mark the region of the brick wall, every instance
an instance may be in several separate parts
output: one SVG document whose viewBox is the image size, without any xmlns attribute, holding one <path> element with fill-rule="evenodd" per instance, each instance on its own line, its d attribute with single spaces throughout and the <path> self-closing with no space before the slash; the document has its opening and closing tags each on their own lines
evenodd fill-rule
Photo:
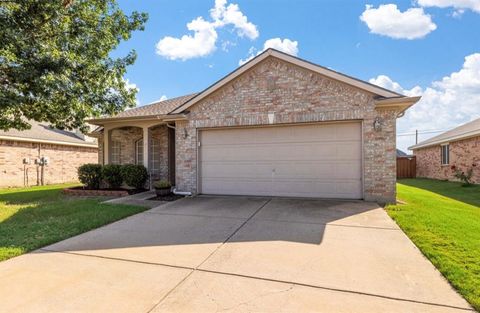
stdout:
<svg viewBox="0 0 480 313">
<path fill-rule="evenodd" d="M 364 189 L 365 199 L 383 202 L 391 202 L 395 200 L 396 186 L 396 148 L 395 144 L 396 120 L 397 111 L 375 111 L 373 94 L 333 80 L 313 72 L 274 58 L 268 58 L 189 109 L 188 120 L 176 122 L 176 179 L 178 189 L 195 193 L 197 186 L 197 128 L 254 125 L 268 125 L 268 113 L 275 112 L 274 124 L 351 120 L 363 120 L 364 150 Z M 376 117 L 382 118 L 382 131 L 373 130 L 373 123 Z"/>
<path fill-rule="evenodd" d="M 37 185 L 37 171 L 40 175 L 40 167 L 34 164 L 34 160 L 40 156 L 44 156 L 49 158 L 49 165 L 44 167 L 44 183 L 49 184 L 71 182 L 77 181 L 77 168 L 81 165 L 87 163 L 97 163 L 98 157 L 98 148 L 69 146 L 23 142 L 4 140 L 0 140 L 0 187 L 24 186 L 24 173 L 29 185 Z M 31 164 L 23 165 L 23 158 L 30 158 Z"/>
<path fill-rule="evenodd" d="M 168 156 L 168 128 L 164 125 L 149 128 L 150 144 L 149 148 L 150 158 L 149 170 L 151 170 L 154 179 L 169 179 Z M 120 164 L 135 164 L 135 142 L 143 139 L 143 132 L 142 128 L 136 127 L 122 127 L 122 128 L 111 129 L 111 140 L 120 142 Z M 102 164 L 103 162 L 103 138 L 99 142 L 99 154 L 98 158 Z M 158 161 L 153 164 L 153 153 Z M 152 144 L 154 144 L 158 147 L 153 152 Z"/>
<path fill-rule="evenodd" d="M 135 141 L 143 139 L 143 132 L 142 128 L 136 127 L 125 127 L 111 130 L 111 141 L 118 141 L 120 144 L 120 164 L 135 164 Z"/>
<path fill-rule="evenodd" d="M 453 165 L 465 171 L 469 169 L 473 163 L 478 165 L 474 169 L 474 176 L 473 178 L 476 183 L 480 183 L 480 136 L 476 137 L 459 141 L 451 142 L 449 148 L 450 164 L 446 166 L 441 166 L 441 146 L 438 145 L 415 150 L 413 155 L 416 155 L 417 169 L 417 177 L 421 177 L 445 180 L 456 180 L 454 176 L 451 167 Z"/>
</svg>

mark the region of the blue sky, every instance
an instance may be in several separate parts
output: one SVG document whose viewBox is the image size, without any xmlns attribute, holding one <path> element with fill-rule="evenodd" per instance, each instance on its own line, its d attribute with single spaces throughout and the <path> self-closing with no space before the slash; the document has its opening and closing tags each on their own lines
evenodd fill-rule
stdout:
<svg viewBox="0 0 480 313">
<path fill-rule="evenodd" d="M 140 1 L 122 0 L 118 3 L 127 13 L 134 10 L 148 12 L 149 19 L 143 32 L 136 32 L 129 41 L 121 44 L 114 54 L 120 56 L 135 48 L 138 54 L 137 60 L 124 77 L 139 89 L 137 97 L 140 105 L 148 104 L 164 96 L 169 98 L 201 90 L 236 68 L 240 61 L 261 51 L 266 43 L 313 62 L 409 95 L 423 95 L 422 101 L 398 121 L 398 147 L 404 149 L 414 143 L 414 136 L 406 135 L 419 128 L 421 140 L 438 133 L 422 133 L 426 131 L 448 129 L 480 116 L 480 53 L 480 0 L 465 0 L 461 8 L 457 0 L 381 1 L 320 1 L 254 0 L 164 1 Z M 203 19 L 197 24 L 197 32 L 187 29 L 187 24 L 199 18 Z M 220 10 L 217 16 L 210 12 L 214 8 Z M 181 36 L 191 36 L 182 41 Z"/>
</svg>

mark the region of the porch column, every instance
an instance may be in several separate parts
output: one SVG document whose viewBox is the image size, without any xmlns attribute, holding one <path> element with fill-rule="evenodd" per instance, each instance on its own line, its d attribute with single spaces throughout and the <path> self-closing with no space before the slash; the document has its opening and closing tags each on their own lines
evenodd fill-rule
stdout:
<svg viewBox="0 0 480 313">
<path fill-rule="evenodd" d="M 110 134 L 110 130 L 106 128 L 104 128 L 103 139 L 103 164 L 109 164 L 109 152 Z"/>
<path fill-rule="evenodd" d="M 149 127 L 144 126 L 143 129 L 143 164 L 149 171 Z"/>
</svg>

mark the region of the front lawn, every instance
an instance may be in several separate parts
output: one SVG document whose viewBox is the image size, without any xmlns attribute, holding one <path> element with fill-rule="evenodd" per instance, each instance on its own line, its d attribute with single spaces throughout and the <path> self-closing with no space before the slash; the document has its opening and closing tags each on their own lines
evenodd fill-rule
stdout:
<svg viewBox="0 0 480 313">
<path fill-rule="evenodd" d="M 462 187 L 460 183 L 425 179 L 407 179 L 398 181 L 398 198 L 407 204 L 390 205 L 386 209 L 388 213 L 419 248 L 422 252 L 450 282 L 472 305 L 475 309 L 480 311 L 480 186 Z"/>
<path fill-rule="evenodd" d="M 0 189 L 0 261 L 23 254 L 27 252 L 62 240 L 137 213 L 145 210 L 145 208 L 133 206 L 102 204 L 103 198 L 78 198 L 65 196 L 61 192 L 63 188 L 73 186 L 65 184 L 26 188 Z"/>
</svg>

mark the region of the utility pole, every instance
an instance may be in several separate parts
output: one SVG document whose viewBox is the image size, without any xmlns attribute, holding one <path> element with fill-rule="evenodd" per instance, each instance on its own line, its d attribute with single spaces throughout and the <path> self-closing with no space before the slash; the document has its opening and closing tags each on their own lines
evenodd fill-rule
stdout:
<svg viewBox="0 0 480 313">
<path fill-rule="evenodd" d="M 415 144 L 418 144 L 418 130 L 417 128 L 415 135 Z"/>
</svg>

